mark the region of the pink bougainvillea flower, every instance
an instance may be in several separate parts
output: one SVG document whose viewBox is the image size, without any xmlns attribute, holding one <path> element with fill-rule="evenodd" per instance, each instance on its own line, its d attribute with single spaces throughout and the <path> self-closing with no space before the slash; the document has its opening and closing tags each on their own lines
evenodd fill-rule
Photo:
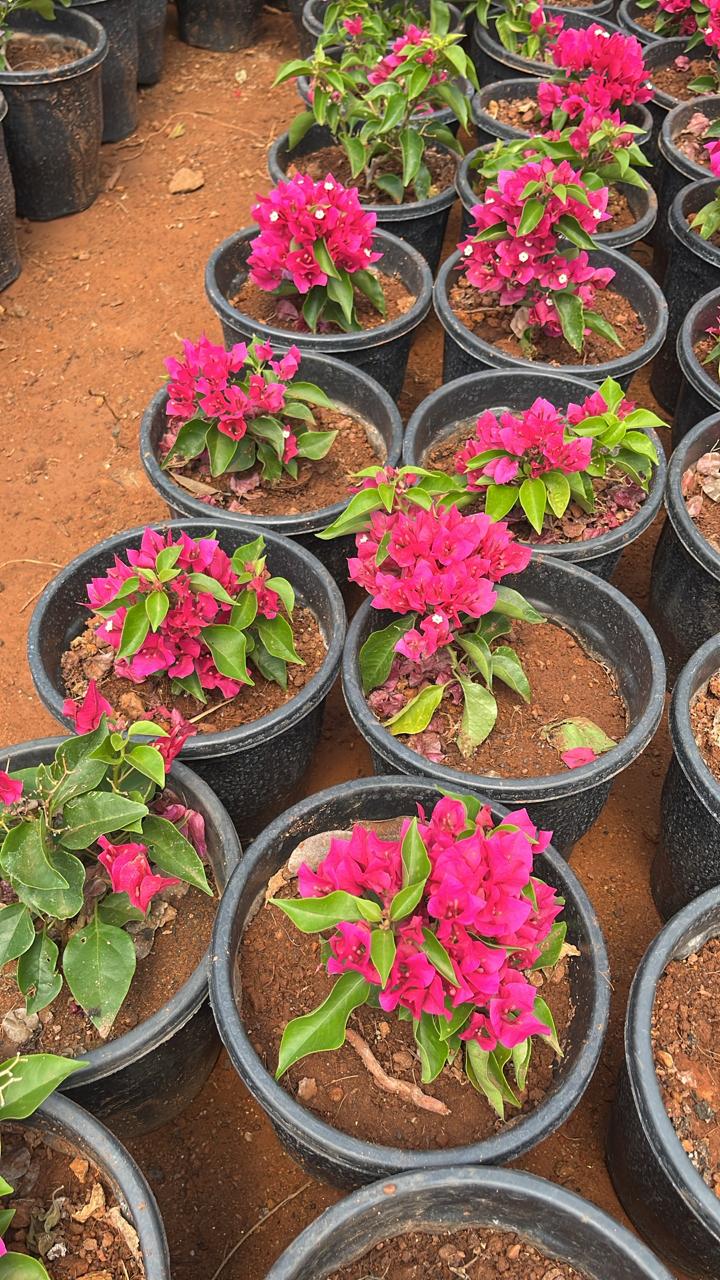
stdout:
<svg viewBox="0 0 720 1280">
<path fill-rule="evenodd" d="M 564 764 L 570 769 L 577 768 L 594 762 L 598 757 L 591 747 L 578 747 L 570 749 L 562 754 L 561 758 Z"/>
<path fill-rule="evenodd" d="M 23 790 L 23 781 L 11 778 L 7 772 L 0 770 L 0 803 L 8 806 L 17 802 L 21 797 Z"/>
<path fill-rule="evenodd" d="M 95 680 L 90 680 L 83 701 L 67 699 L 63 702 L 62 714 L 66 717 L 73 720 L 76 732 L 81 735 L 91 732 L 99 726 L 103 715 L 113 715 L 113 709 L 110 703 L 100 694 Z"/>
<path fill-rule="evenodd" d="M 152 872 L 147 856 L 147 845 L 132 843 L 114 845 L 102 835 L 97 842 L 103 851 L 97 856 L 109 873 L 113 892 L 126 892 L 132 905 L 145 914 L 153 896 L 163 889 L 181 883 L 177 878 L 163 876 Z"/>
<path fill-rule="evenodd" d="M 174 708 L 171 710 L 163 706 L 157 706 L 152 709 L 151 720 L 161 728 L 165 729 L 167 736 L 160 736 L 154 741 L 154 745 L 162 756 L 167 770 L 169 770 L 175 758 L 179 755 L 187 740 L 198 732 L 197 727 L 186 720 L 180 711 Z"/>
<path fill-rule="evenodd" d="M 359 16 L 343 20 L 343 26 L 349 35 L 353 37 L 359 37 L 363 31 L 363 21 L 362 17 Z"/>
</svg>

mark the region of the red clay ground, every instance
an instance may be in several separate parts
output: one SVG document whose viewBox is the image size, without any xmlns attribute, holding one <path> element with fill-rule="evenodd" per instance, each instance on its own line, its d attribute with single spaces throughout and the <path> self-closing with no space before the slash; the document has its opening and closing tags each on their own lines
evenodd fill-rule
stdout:
<svg viewBox="0 0 720 1280">
<path fill-rule="evenodd" d="M 0 298 L 1 383 L 0 500 L 3 539 L 0 554 L 0 742 L 7 744 L 56 732 L 34 693 L 25 657 L 26 632 L 34 599 L 56 568 L 106 535 L 166 514 L 146 481 L 138 457 L 138 419 L 163 376 L 163 356 L 176 350 L 181 336 L 221 335 L 202 288 L 205 260 L 218 241 L 248 222 L 254 192 L 266 189 L 265 150 L 293 115 L 298 101 L 292 87 L 270 89 L 278 64 L 297 52 L 289 17 L 266 10 L 262 38 L 255 48 L 236 54 L 212 54 L 182 46 L 170 30 L 163 83 L 142 95 L 140 127 L 131 140 L 103 149 L 107 191 L 86 214 L 53 223 L 20 226 L 24 273 Z M 180 1123 L 131 1145 L 159 1199 L 170 1239 L 175 1280 L 259 1280 L 281 1251 L 338 1193 L 309 1179 L 286 1155 L 223 1056 L 205 1089 Z M 583 1103 L 559 1132 L 520 1164 L 581 1193 L 622 1219 L 603 1162 L 604 1133 L 622 1048 L 622 1018 L 631 975 L 659 923 L 648 889 L 648 872 L 658 836 L 659 794 L 669 752 L 664 729 L 633 768 L 620 779 L 599 821 L 575 851 L 573 863 L 599 912 L 610 949 L 613 991 L 611 1031 L 597 1074 Z M 307 792 L 371 772 L 368 756 L 334 691 L 320 750 L 305 783 Z M 442 341 L 439 327 L 430 319 L 416 341 L 402 403 L 405 415 L 440 381 Z M 657 528 L 626 552 L 615 583 L 642 607 Z M 167 183 L 181 166 L 203 170 L 204 187 L 189 196 L 170 196 Z M 632 397 L 648 404 L 647 382 Z"/>
</svg>

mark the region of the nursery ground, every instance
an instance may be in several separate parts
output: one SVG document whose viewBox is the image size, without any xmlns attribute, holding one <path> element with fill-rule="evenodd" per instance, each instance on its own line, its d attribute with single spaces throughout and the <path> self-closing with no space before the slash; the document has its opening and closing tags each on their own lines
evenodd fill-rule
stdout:
<svg viewBox="0 0 720 1280">
<path fill-rule="evenodd" d="M 257 47 L 235 54 L 210 54 L 179 44 L 171 20 L 164 81 L 142 95 L 139 128 L 132 138 L 103 150 L 105 190 L 91 211 L 53 223 L 19 225 L 24 274 L 0 298 L 0 399 L 3 427 L 0 443 L 0 742 L 7 744 L 56 732 L 34 693 L 25 657 L 26 632 L 34 600 L 58 567 L 103 537 L 167 514 L 145 479 L 137 451 L 140 414 L 162 380 L 164 355 L 176 352 L 181 337 L 221 336 L 203 289 L 204 264 L 215 244 L 249 221 L 254 192 L 267 189 L 266 148 L 293 116 L 299 101 L 292 86 L 270 89 L 278 65 L 297 52 L 290 18 L 268 8 Z M 262 1112 L 250 1100 L 223 1054 L 208 1084 L 179 1123 L 130 1145 L 157 1195 L 169 1234 L 175 1280 L 260 1280 L 279 1253 L 338 1193 L 310 1179 L 284 1154 Z M 660 925 L 648 889 L 649 866 L 657 843 L 660 788 L 669 754 L 664 727 L 639 761 L 616 784 L 604 812 L 574 853 L 573 864 L 599 912 L 611 954 L 612 1022 L 605 1050 L 589 1093 L 561 1130 L 519 1164 L 579 1192 L 622 1219 L 603 1161 L 604 1133 L 622 1051 L 622 1024 L 628 987 L 640 956 Z M 306 793 L 371 772 L 369 756 L 346 715 L 338 688 L 332 695 L 320 748 L 303 786 Z M 404 416 L 440 382 L 442 347 L 440 327 L 429 319 L 415 344 L 401 404 Z M 643 608 L 657 526 L 626 552 L 614 582 Z M 169 182 L 182 167 L 201 173 L 204 185 L 190 195 L 170 195 Z M 651 404 L 645 375 L 632 387 L 632 398 Z M 345 1106 L 355 1087 L 372 1087 L 360 1078 L 343 1082 Z M 457 214 L 446 244 L 457 234 Z"/>
</svg>

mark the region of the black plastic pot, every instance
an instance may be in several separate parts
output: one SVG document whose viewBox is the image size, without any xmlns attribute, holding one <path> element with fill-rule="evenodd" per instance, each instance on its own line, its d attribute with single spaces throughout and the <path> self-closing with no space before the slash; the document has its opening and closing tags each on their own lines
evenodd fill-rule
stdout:
<svg viewBox="0 0 720 1280">
<path fill-rule="evenodd" d="M 417 301 L 403 316 L 362 332 L 337 334 L 299 333 L 258 322 L 233 307 L 228 300 L 238 292 L 247 274 L 246 261 L 258 229 L 252 226 L 233 234 L 215 249 L 207 264 L 205 276 L 206 294 L 220 321 L 226 346 L 248 340 L 255 334 L 270 342 L 275 349 L 286 349 L 295 343 L 304 354 L 326 354 L 347 361 L 375 379 L 396 399 L 401 392 L 414 332 L 430 310 L 432 295 L 432 276 L 427 263 L 420 253 L 402 240 L 384 231 L 376 232 L 373 243 L 375 249 L 383 254 L 383 266 L 390 275 L 397 275 Z"/>
<path fill-rule="evenodd" d="M 108 39 L 101 25 L 81 12 L 57 9 L 54 23 L 50 27 L 40 14 L 23 10 L 9 22 L 14 31 L 29 35 L 82 41 L 90 52 L 63 66 L 41 71 L 0 71 L 0 86 L 9 110 L 4 122 L 5 141 L 13 182 L 18 216 L 44 221 L 84 210 L 92 204 L 100 191 L 100 149 L 102 126 L 101 70 L 108 51 Z"/>
<path fill-rule="evenodd" d="M 270 573 L 290 579 L 299 601 L 314 612 L 328 651 L 321 668 L 287 704 L 251 722 L 223 732 L 201 733 L 187 740 L 180 759 L 210 784 L 240 831 L 250 816 L 284 799 L 301 777 L 310 762 L 320 734 L 325 699 L 338 674 L 345 632 L 345 613 L 338 587 L 322 564 L 295 541 L 264 530 Z M 71 641 L 83 630 L 86 618 L 83 604 L 89 579 L 107 572 L 115 556 L 130 546 L 139 546 L 143 529 L 132 529 L 105 540 L 73 560 L 47 585 L 35 608 L 28 633 L 28 659 L 38 694 L 49 712 L 64 725 L 70 723 L 62 716 L 63 689 L 59 660 Z M 207 519 L 158 522 L 150 526 L 163 532 L 184 530 L 192 537 L 209 537 L 215 529 L 221 546 L 229 555 L 242 541 L 242 526 L 223 524 Z M 248 540 L 257 536 L 257 527 L 245 526 Z"/>
<path fill-rule="evenodd" d="M 498 139 L 509 140 L 516 138 L 537 136 L 538 129 L 535 124 L 532 131 L 519 129 L 501 122 L 489 113 L 487 107 L 490 102 L 499 98 L 510 100 L 536 97 L 538 86 L 545 80 L 535 77 L 524 77 L 516 79 L 509 79 L 483 85 L 472 99 L 471 109 L 478 145 L 483 145 L 494 142 Z M 643 135 L 636 135 L 637 144 L 644 146 L 652 131 L 652 116 L 645 105 L 634 105 L 621 111 L 623 120 L 644 130 Z"/>
<path fill-rule="evenodd" d="M 594 237 L 600 247 L 629 253 L 630 249 L 639 241 L 646 238 L 655 225 L 658 211 L 658 201 L 654 191 L 650 186 L 641 188 L 625 183 L 615 183 L 616 188 L 626 197 L 629 207 L 635 218 L 633 225 L 613 231 L 603 232 L 600 228 Z M 474 206 L 481 202 L 481 198 L 475 193 L 472 183 L 472 165 L 482 151 L 490 149 L 488 144 L 468 153 L 458 167 L 456 178 L 456 187 L 463 209 L 461 224 L 461 238 L 471 233 L 473 222 L 471 211 Z"/>
<path fill-rule="evenodd" d="M 549 76 L 552 64 L 524 57 L 505 48 L 497 37 L 495 29 L 495 16 L 491 14 L 486 28 L 475 22 L 470 41 L 470 55 L 476 69 L 480 86 L 520 76 L 530 77 Z M 599 4 L 581 9 L 566 9 L 559 6 L 544 7 L 547 15 L 562 15 L 565 28 L 586 28 L 599 22 L 610 32 L 620 31 L 619 27 L 606 18 L 612 8 L 612 0 L 600 0 Z"/>
<path fill-rule="evenodd" d="M 620 0 L 617 10 L 616 20 L 623 31 L 634 36 L 644 45 L 649 45 L 661 42 L 664 38 L 649 30 L 637 21 L 637 15 L 648 11 L 638 10 L 636 0 Z"/>
<path fill-rule="evenodd" d="M 473 774 L 433 763 L 400 742 L 374 717 L 363 694 L 358 671 L 358 652 L 367 635 L 389 623 L 390 615 L 363 604 L 350 623 L 343 659 L 343 691 L 352 719 L 368 745 L 377 774 L 400 773 L 432 779 L 438 787 L 455 791 L 474 790 L 493 802 L 511 807 L 526 807 L 536 825 L 553 831 L 554 845 L 565 857 L 597 818 L 607 798 L 612 781 L 639 756 L 651 740 L 661 718 L 664 701 L 665 667 L 660 646 L 649 624 L 635 606 L 608 583 L 583 568 L 536 552 L 526 571 L 507 580 L 539 609 L 577 638 L 582 645 L 613 672 L 628 709 L 629 727 L 626 736 L 613 748 L 588 765 L 544 777 L 501 778 Z"/>
<path fill-rule="evenodd" d="M 138 0 L 138 43 L 139 49 L 138 82 L 140 86 L 152 86 L 160 80 L 162 74 L 164 59 L 164 41 L 167 6 L 167 0 Z"/>
<path fill-rule="evenodd" d="M 7 113 L 7 106 L 3 96 L 0 92 L 0 292 L 18 277 L 22 268 L 17 242 L 15 219 L 15 194 L 6 152 L 2 123 Z"/>
<path fill-rule="evenodd" d="M 480 338 L 462 323 L 451 308 L 448 297 L 461 256 L 458 251 L 446 259 L 438 274 L 434 288 L 433 299 L 435 311 L 445 332 L 443 370 L 444 382 L 487 368 L 513 369 L 519 372 L 548 370 L 571 377 L 577 377 L 580 371 L 590 380 L 599 384 L 608 376 L 615 378 L 623 387 L 627 387 L 634 373 L 650 361 L 662 345 L 668 325 L 668 305 L 660 288 L 650 275 L 629 257 L 621 253 L 603 249 L 589 254 L 593 265 L 612 267 L 615 272 L 613 287 L 630 301 L 645 325 L 647 337 L 644 343 L 634 351 L 601 364 L 565 365 L 546 365 L 510 355 Z"/>
<path fill-rule="evenodd" d="M 314 535 L 335 520 L 347 504 L 348 496 L 323 509 L 292 515 L 263 516 L 261 509 L 256 516 L 234 513 L 210 506 L 191 495 L 173 480 L 171 471 L 163 470 L 157 458 L 158 446 L 167 425 L 166 413 L 167 391 L 163 389 L 154 396 L 143 417 L 140 436 L 141 458 L 150 482 L 167 503 L 172 518 L 187 516 L 207 520 L 210 511 L 225 523 L 239 523 L 240 527 L 265 527 L 295 539 L 323 563 L 339 584 L 347 584 L 347 556 L 355 553 L 353 537 L 321 541 Z M 301 364 L 302 379 L 317 384 L 341 407 L 363 421 L 379 462 L 397 465 L 402 450 L 403 426 L 401 415 L 390 395 L 370 377 L 347 363 L 325 356 L 305 355 Z"/>
<path fill-rule="evenodd" d="M 207 953 L 185 984 L 161 1009 L 129 1032 L 81 1055 L 87 1067 L 69 1077 L 60 1088 L 124 1138 L 151 1131 L 179 1116 L 200 1091 L 221 1051 L 208 1001 L 208 957 Z M 218 889 L 223 890 L 242 853 L 231 819 L 210 788 L 186 766 L 174 764 L 168 785 L 186 804 L 204 815 L 209 859 Z M 50 761 L 63 738 L 47 738 L 0 749 L 0 758 L 6 771 L 32 767 Z"/>
<path fill-rule="evenodd" d="M 339 1267 L 355 1260 L 384 1240 L 407 1233 L 460 1231 L 477 1227 L 517 1234 L 544 1254 L 578 1268 L 590 1280 L 673 1280 L 669 1273 L 640 1241 L 597 1207 L 560 1186 L 521 1171 L 479 1168 L 420 1172 L 402 1175 L 389 1184 L 380 1182 L 356 1192 L 330 1208 L 304 1230 L 272 1266 L 265 1280 L 324 1280 Z M 550 1262 L 548 1274 L 554 1273 Z"/>
<path fill-rule="evenodd" d="M 170 1258 L 162 1219 L 154 1196 L 143 1174 L 134 1160 L 114 1135 L 95 1118 L 67 1097 L 55 1092 L 32 1116 L 20 1122 L 21 1127 L 37 1131 L 50 1141 L 59 1140 L 97 1167 L 111 1188 L 123 1215 L 137 1231 L 146 1280 L 171 1280 Z"/>
<path fill-rule="evenodd" d="M 139 58 L 138 35 L 138 0 L 71 0 L 72 6 L 96 19 L 106 30 L 109 44 L 108 53 L 102 72 L 103 127 L 102 141 L 106 143 L 121 140 L 135 131 L 138 121 L 138 97 L 137 93 Z"/>
<path fill-rule="evenodd" d="M 216 51 L 235 51 L 247 47 L 255 40 L 263 0 L 177 0 L 180 38 L 187 44 Z"/>
<path fill-rule="evenodd" d="M 432 272 L 436 271 L 440 258 L 445 231 L 450 210 L 456 198 L 455 186 L 453 185 L 426 200 L 409 202 L 401 205 L 387 204 L 372 204 L 362 201 L 363 207 L 375 213 L 377 229 L 397 236 L 421 254 L 427 261 Z M 283 133 L 272 145 L 268 153 L 268 171 L 274 184 L 287 178 L 288 166 L 298 157 L 305 156 L 333 143 L 333 136 L 327 128 L 313 125 L 296 148 L 289 151 L 289 134 Z"/>
<path fill-rule="evenodd" d="M 706 179 L 711 176 L 710 165 L 700 165 L 689 159 L 676 145 L 674 140 L 685 128 L 693 114 L 703 112 L 711 122 L 720 117 L 720 95 L 694 98 L 690 103 L 680 103 L 666 114 L 658 139 L 658 146 L 660 158 L 660 180 L 658 186 L 658 199 L 659 217 L 654 246 L 653 266 L 656 276 L 660 279 L 666 267 L 671 237 L 667 219 L 668 210 L 678 192 L 690 182 Z"/>
<path fill-rule="evenodd" d="M 691 307 L 711 289 L 720 288 L 720 249 L 691 229 L 687 219 L 713 200 L 720 181 L 713 178 L 688 184 L 678 192 L 668 211 L 669 257 L 662 288 L 670 311 L 665 340 L 651 370 L 650 385 L 654 396 L 665 409 L 672 413 L 679 393 L 681 376 L 677 353 L 677 337 L 683 322 Z"/>
<path fill-rule="evenodd" d="M 415 813 L 419 803 L 429 811 L 441 796 L 432 780 L 382 777 L 351 781 L 305 799 L 281 815 L 252 843 L 228 886 L 214 929 L 211 974 L 211 1001 L 220 1033 L 236 1070 L 291 1154 L 314 1174 L 345 1188 L 411 1170 L 507 1163 L 525 1153 L 560 1126 L 578 1103 L 595 1071 L 605 1034 L 609 1005 L 609 970 L 602 933 L 594 910 L 580 884 L 557 851 L 551 847 L 536 862 L 537 874 L 555 887 L 567 901 L 564 911 L 569 938 L 582 952 L 572 977 L 574 1013 L 566 1056 L 558 1063 L 552 1088 L 539 1105 L 527 1115 L 517 1116 L 493 1137 L 463 1146 L 429 1150 L 402 1150 L 355 1138 L 334 1128 L 299 1103 L 269 1074 L 249 1041 L 236 1001 L 243 979 L 238 963 L 239 942 L 251 909 L 268 882 L 303 838 L 330 830 L 347 829 L 352 823 Z M 495 817 L 501 817 L 505 810 L 495 809 Z"/>
<path fill-rule="evenodd" d="M 685 470 L 720 441 L 720 416 L 714 414 L 704 420 L 687 433 L 672 454 L 668 467 L 665 494 L 666 519 L 655 551 L 650 586 L 649 613 L 666 657 L 669 681 L 673 681 L 693 653 L 711 637 L 720 631 L 720 553 L 703 537 L 695 523 L 688 514 L 681 490 L 682 477 Z"/>
<path fill-rule="evenodd" d="M 669 963 L 695 952 L 710 938 L 720 935 L 720 892 L 713 889 L 680 911 L 653 940 L 636 972 L 630 992 L 625 1023 L 625 1059 L 612 1112 L 607 1149 L 607 1163 L 616 1192 L 633 1225 L 676 1267 L 700 1280 L 715 1280 L 720 1272 L 720 1202 L 691 1163 L 665 1110 L 654 1064 L 651 1036 L 651 1021 L 657 985 Z"/>
<path fill-rule="evenodd" d="M 692 730 L 690 720 L 690 704 L 696 694 L 704 689 L 708 681 L 720 668 L 720 636 L 712 636 L 693 656 L 682 670 L 674 689 L 669 711 L 669 723 L 673 754 L 665 779 L 662 793 L 660 843 L 652 865 L 651 884 L 654 901 L 663 918 L 667 919 L 707 890 L 720 887 L 720 784 L 703 760 Z"/>
<path fill-rule="evenodd" d="M 313 48 L 324 29 L 324 11 L 327 6 L 327 0 L 306 0 L 302 10 L 302 26 L 307 34 L 309 47 Z M 463 26 L 463 17 L 460 9 L 452 4 L 447 5 L 450 12 L 450 31 L 460 31 Z M 429 0 L 413 0 L 414 7 L 429 12 L 430 6 Z"/>
<path fill-rule="evenodd" d="M 403 447 L 403 464 L 427 465 L 425 455 L 431 447 L 455 434 L 461 425 L 466 424 L 470 435 L 477 416 L 488 410 L 509 409 L 516 412 L 528 408 L 539 395 L 563 408 L 572 402 L 582 402 L 595 388 L 589 383 L 576 378 L 530 371 L 521 373 L 494 371 L 471 375 L 446 384 L 432 393 L 416 408 L 407 424 Z M 654 472 L 647 498 L 638 512 L 620 527 L 587 541 L 537 547 L 539 553 L 554 560 L 579 565 L 605 579 L 611 578 L 624 548 L 634 541 L 649 527 L 661 506 L 665 482 L 666 464 L 662 442 L 654 431 L 650 435 L 658 451 L 659 463 Z"/>
<path fill-rule="evenodd" d="M 708 371 L 711 366 L 702 364 L 695 354 L 694 348 L 697 341 L 706 333 L 708 328 L 716 325 L 720 308 L 720 289 L 716 289 L 699 300 L 686 315 L 677 338 L 677 357 L 683 377 L 673 419 L 672 446 L 677 446 L 681 440 L 696 423 L 707 416 L 720 411 L 720 384 Z"/>
<path fill-rule="evenodd" d="M 702 56 L 699 52 L 694 55 L 692 51 L 688 55 L 687 46 L 687 38 L 653 40 L 645 46 L 643 57 L 651 83 L 655 70 L 668 66 L 679 56 L 686 55 L 692 58 Z M 644 148 L 646 156 L 651 162 L 653 169 L 648 171 L 651 175 L 655 170 L 659 177 L 659 158 L 658 145 L 659 135 L 667 113 L 677 105 L 679 100 L 666 92 L 656 89 L 651 100 L 647 104 L 653 119 L 653 128 L 650 141 Z"/>
</svg>

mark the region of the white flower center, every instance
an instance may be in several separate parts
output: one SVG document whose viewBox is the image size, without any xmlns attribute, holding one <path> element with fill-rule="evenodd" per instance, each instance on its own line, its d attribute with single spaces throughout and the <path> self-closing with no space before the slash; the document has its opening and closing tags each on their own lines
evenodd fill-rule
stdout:
<svg viewBox="0 0 720 1280">
<path fill-rule="evenodd" d="M 269 220 L 272 222 L 275 222 L 279 220 L 279 213 L 276 211 L 272 211 L 269 216 Z"/>
<path fill-rule="evenodd" d="M 602 216 L 602 211 L 598 209 L 594 209 L 593 212 L 593 216 L 596 220 L 600 220 Z"/>
<path fill-rule="evenodd" d="M 282 432 L 284 438 L 287 439 L 290 437 L 291 433 L 289 430 L 283 430 L 283 434 Z"/>
<path fill-rule="evenodd" d="M 317 220 L 323 220 L 325 216 L 324 210 L 318 208 L 315 212 L 315 216 Z"/>
<path fill-rule="evenodd" d="M 568 278 L 565 273 L 558 274 L 558 280 L 560 284 L 565 285 L 567 282 Z"/>
<path fill-rule="evenodd" d="M 521 252 L 519 255 L 519 261 L 522 263 L 528 262 L 529 256 L 526 252 Z"/>
<path fill-rule="evenodd" d="M 434 624 L 439 625 L 444 621 L 442 615 L 436 614 L 432 614 L 431 620 Z"/>
<path fill-rule="evenodd" d="M 471 256 L 473 251 L 473 245 L 467 245 L 464 250 L 464 256 Z"/>
<path fill-rule="evenodd" d="M 326 182 L 323 184 L 325 191 L 330 191 L 334 190 L 334 184 L 331 182 Z"/>
</svg>

